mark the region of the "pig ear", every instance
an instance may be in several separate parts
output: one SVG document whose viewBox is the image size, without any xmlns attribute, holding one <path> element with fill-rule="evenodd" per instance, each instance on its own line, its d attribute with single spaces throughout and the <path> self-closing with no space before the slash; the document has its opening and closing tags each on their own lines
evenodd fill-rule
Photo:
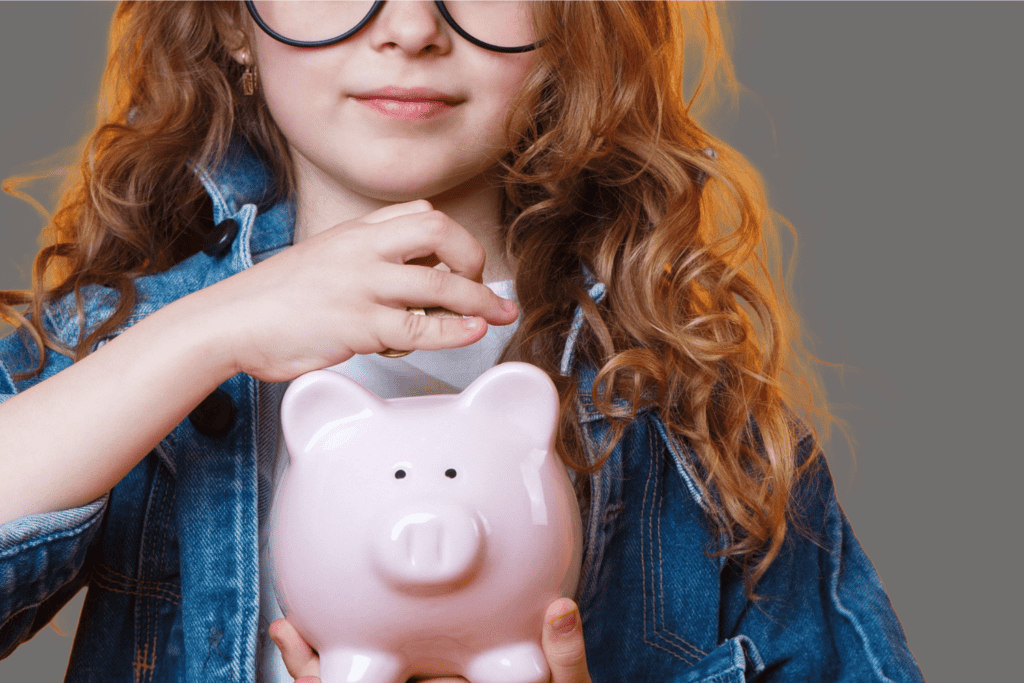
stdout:
<svg viewBox="0 0 1024 683">
<path fill-rule="evenodd" d="M 536 444 L 546 449 L 550 444 L 558 418 L 559 400 L 556 388 L 545 372 L 530 364 L 519 362 L 506 362 L 498 365 L 486 371 L 461 393 L 459 401 L 468 408 L 469 413 L 510 423 L 533 437 Z"/>
<path fill-rule="evenodd" d="M 355 381 L 339 373 L 327 370 L 320 370 L 304 374 L 292 381 L 282 400 L 281 411 L 282 428 L 290 456 L 301 458 L 315 437 L 319 436 L 325 427 L 360 416 L 368 417 L 388 408 L 384 401 Z"/>
</svg>

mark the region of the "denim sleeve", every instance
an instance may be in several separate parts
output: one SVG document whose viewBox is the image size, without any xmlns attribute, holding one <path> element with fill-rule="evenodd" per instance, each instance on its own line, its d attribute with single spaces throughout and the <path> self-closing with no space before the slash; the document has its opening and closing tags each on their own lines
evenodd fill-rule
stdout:
<svg viewBox="0 0 1024 683">
<path fill-rule="evenodd" d="M 0 658 L 6 657 L 22 642 L 26 641 L 51 620 L 57 613 L 83 586 L 86 578 L 83 568 L 90 543 L 97 536 L 107 501 L 106 496 L 90 504 L 74 509 L 29 516 L 0 525 Z"/>
<path fill-rule="evenodd" d="M 836 498 L 831 475 L 822 456 L 815 472 L 798 488 L 794 528 L 782 550 L 754 590 L 760 598 L 752 602 L 745 597 L 741 571 L 730 563 L 723 568 L 721 625 L 724 636 L 745 636 L 758 654 L 760 675 L 752 679 L 762 683 L 781 681 L 861 682 L 924 681 L 923 676 L 908 646 L 906 636 L 877 573 L 857 539 Z M 809 437 L 800 443 L 804 458 L 815 445 Z"/>
<path fill-rule="evenodd" d="M 26 516 L 0 525 L 0 658 L 6 657 L 22 642 L 27 640 L 50 621 L 55 615 L 81 588 L 87 578 L 83 569 L 88 549 L 100 528 L 107 500 L 105 496 L 89 504 L 78 508 L 50 513 Z M 0 362 L 0 404 L 12 397 L 16 391 L 11 375 L 4 363 Z"/>
</svg>

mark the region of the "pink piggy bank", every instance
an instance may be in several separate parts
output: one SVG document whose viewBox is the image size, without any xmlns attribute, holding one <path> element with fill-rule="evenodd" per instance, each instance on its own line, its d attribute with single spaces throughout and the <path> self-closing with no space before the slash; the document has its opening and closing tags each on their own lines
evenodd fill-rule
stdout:
<svg viewBox="0 0 1024 683">
<path fill-rule="evenodd" d="M 282 402 L 282 425 L 290 458 L 275 499 L 270 546 L 277 596 L 289 620 L 319 654 L 323 683 L 400 683 L 413 676 L 463 675 L 473 683 L 540 683 L 550 675 L 540 644 L 545 609 L 556 598 L 575 595 L 581 560 L 581 524 L 575 495 L 565 470 L 552 447 L 559 406 L 555 386 L 542 370 L 514 361 L 488 370 L 461 393 L 383 400 L 346 377 L 331 371 L 316 371 L 295 379 Z"/>
</svg>

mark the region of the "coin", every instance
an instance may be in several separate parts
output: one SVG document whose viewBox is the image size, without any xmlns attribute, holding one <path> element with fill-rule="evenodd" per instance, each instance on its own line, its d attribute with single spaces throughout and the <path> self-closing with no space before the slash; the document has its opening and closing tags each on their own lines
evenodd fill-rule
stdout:
<svg viewBox="0 0 1024 683">
<path fill-rule="evenodd" d="M 462 318 L 463 316 L 443 307 L 439 307 L 421 308 L 409 306 L 406 310 L 416 315 L 425 315 L 430 317 L 447 318 Z M 413 350 L 398 350 L 389 348 L 376 353 L 384 358 L 400 358 L 410 354 Z"/>
</svg>

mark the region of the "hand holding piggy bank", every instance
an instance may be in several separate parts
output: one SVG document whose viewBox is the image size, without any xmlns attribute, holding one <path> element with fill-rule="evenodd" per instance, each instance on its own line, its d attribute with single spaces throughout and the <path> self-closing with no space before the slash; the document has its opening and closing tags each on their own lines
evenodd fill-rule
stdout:
<svg viewBox="0 0 1024 683">
<path fill-rule="evenodd" d="M 282 425 L 291 460 L 274 501 L 271 548 L 277 594 L 290 623 L 319 653 L 323 683 L 401 683 L 412 676 L 462 675 L 474 683 L 541 683 L 550 675 L 540 644 L 545 609 L 555 598 L 574 596 L 581 563 L 581 526 L 576 499 L 564 468 L 552 447 L 559 406 L 556 389 L 543 371 L 524 363 L 505 363 L 488 370 L 460 394 L 382 400 L 352 380 L 332 371 L 316 371 L 294 380 L 282 401 Z"/>
</svg>

